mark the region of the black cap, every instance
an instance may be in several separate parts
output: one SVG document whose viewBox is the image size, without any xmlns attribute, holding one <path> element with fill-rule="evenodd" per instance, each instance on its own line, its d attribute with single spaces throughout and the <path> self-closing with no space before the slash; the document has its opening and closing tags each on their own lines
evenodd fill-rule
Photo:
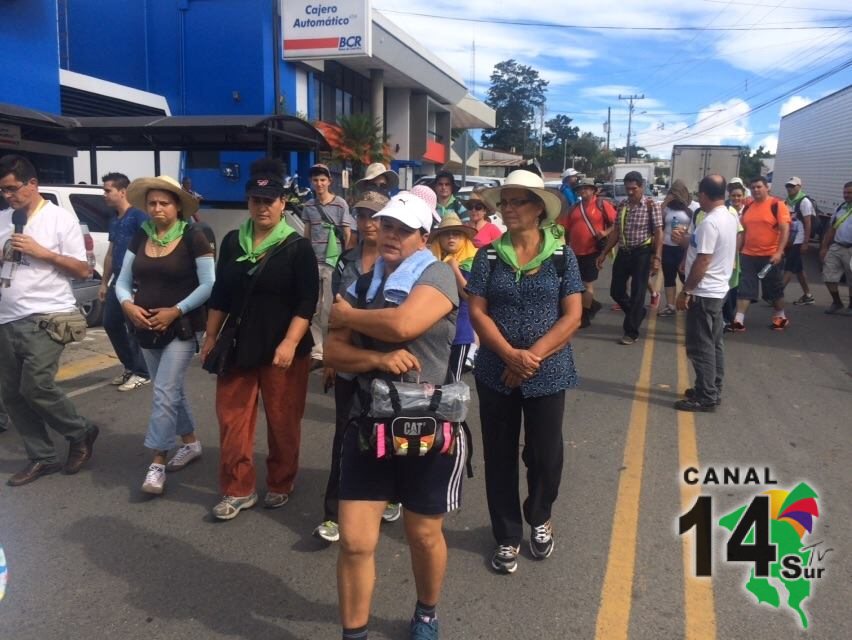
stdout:
<svg viewBox="0 0 852 640">
<path fill-rule="evenodd" d="M 250 178 L 246 185 L 246 195 L 250 196 L 275 199 L 281 197 L 284 192 L 284 188 L 282 180 L 276 176 L 262 175 L 258 175 Z"/>
<path fill-rule="evenodd" d="M 623 182 L 633 182 L 641 185 L 645 182 L 642 174 L 637 171 L 629 171 L 624 177 Z"/>
</svg>

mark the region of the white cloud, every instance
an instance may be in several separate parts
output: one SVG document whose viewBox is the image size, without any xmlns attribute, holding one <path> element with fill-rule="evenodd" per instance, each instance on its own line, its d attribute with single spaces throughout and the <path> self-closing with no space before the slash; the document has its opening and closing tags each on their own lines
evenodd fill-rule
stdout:
<svg viewBox="0 0 852 640">
<path fill-rule="evenodd" d="M 811 99 L 804 96 L 794 95 L 783 103 L 780 109 L 779 116 L 783 117 L 813 102 Z"/>
<path fill-rule="evenodd" d="M 755 144 L 755 148 L 762 146 L 773 155 L 777 152 L 778 136 L 774 135 L 770 135 L 761 140 L 756 146 Z"/>
</svg>

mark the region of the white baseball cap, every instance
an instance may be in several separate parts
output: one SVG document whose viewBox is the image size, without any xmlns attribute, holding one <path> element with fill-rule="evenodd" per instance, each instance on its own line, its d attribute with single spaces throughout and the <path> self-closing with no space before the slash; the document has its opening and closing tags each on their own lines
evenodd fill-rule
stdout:
<svg viewBox="0 0 852 640">
<path fill-rule="evenodd" d="M 561 176 L 564 180 L 564 178 L 578 175 L 580 173 L 573 168 L 569 168 L 562 172 Z"/>
<path fill-rule="evenodd" d="M 795 176 L 790 178 L 785 182 L 785 186 L 789 185 L 800 186 L 802 185 L 802 182 L 800 178 Z"/>
<path fill-rule="evenodd" d="M 387 217 L 393 218 L 412 229 L 422 229 L 428 232 L 432 226 L 433 217 L 429 205 L 421 198 L 407 191 L 401 191 L 390 199 L 387 205 L 373 216 L 374 218 Z"/>
</svg>

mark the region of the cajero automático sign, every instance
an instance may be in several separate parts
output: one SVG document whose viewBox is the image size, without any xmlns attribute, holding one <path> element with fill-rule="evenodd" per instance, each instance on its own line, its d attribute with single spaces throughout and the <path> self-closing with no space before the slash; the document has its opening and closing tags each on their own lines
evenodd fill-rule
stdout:
<svg viewBox="0 0 852 640">
<path fill-rule="evenodd" d="M 372 56 L 371 37 L 372 27 L 371 0 L 282 0 L 281 7 L 283 43 L 283 59 L 336 58 L 347 56 Z"/>
</svg>

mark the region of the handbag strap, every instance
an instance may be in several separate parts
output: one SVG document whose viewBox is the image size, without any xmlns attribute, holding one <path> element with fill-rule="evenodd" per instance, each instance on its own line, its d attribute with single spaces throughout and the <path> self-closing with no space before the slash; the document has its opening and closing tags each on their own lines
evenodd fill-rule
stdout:
<svg viewBox="0 0 852 640">
<path fill-rule="evenodd" d="M 589 230 L 593 237 L 597 240 L 599 237 L 585 211 L 585 209 L 582 198 L 578 204 L 579 209 L 582 216 Z"/>
<path fill-rule="evenodd" d="M 301 239 L 301 236 L 294 232 L 278 245 L 267 252 L 258 264 L 249 271 L 251 279 L 246 290 L 242 306 L 239 313 L 236 317 L 235 326 L 239 325 L 251 299 L 251 295 L 260 276 L 263 270 L 273 255 Z"/>
</svg>

